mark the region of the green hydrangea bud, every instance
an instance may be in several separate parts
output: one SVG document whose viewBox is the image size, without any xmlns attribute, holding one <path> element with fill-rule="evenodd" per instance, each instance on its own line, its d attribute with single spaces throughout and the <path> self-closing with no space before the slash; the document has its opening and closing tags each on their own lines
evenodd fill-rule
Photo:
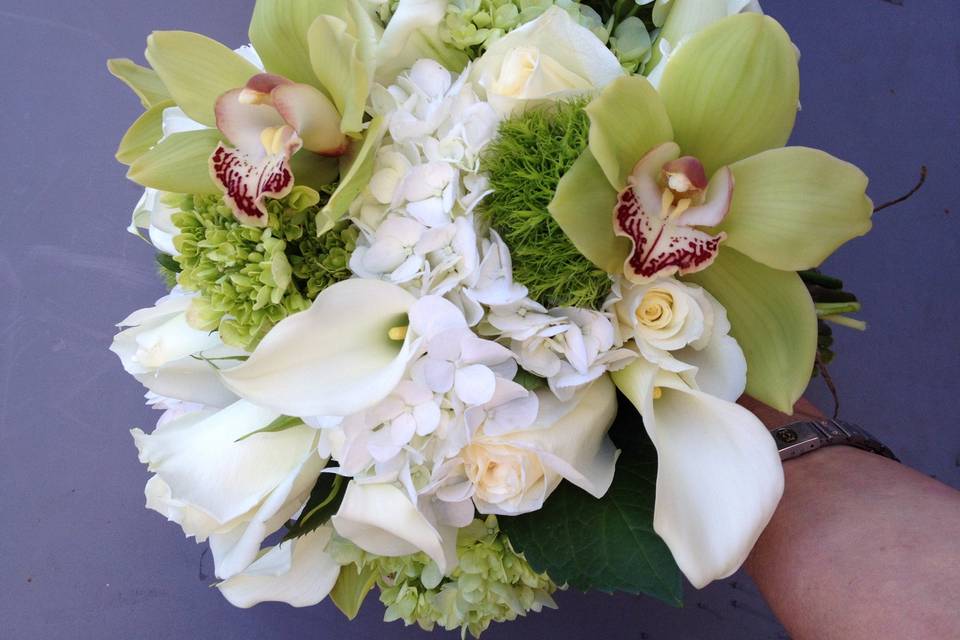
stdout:
<svg viewBox="0 0 960 640">
<path fill-rule="evenodd" d="M 241 225 L 219 195 L 185 195 L 177 204 L 180 210 L 171 218 L 181 233 L 173 240 L 179 254 L 175 259 L 180 268 L 176 281 L 185 289 L 198 292 L 188 317 L 192 325 L 203 330 L 218 330 L 225 344 L 252 350 L 273 326 L 291 314 L 306 310 L 322 289 L 351 276 L 348 266 L 349 258 L 356 245 L 358 231 L 348 222 L 343 222 L 322 237 L 317 237 L 316 215 L 328 195 L 305 187 L 297 187 L 287 198 L 268 202 L 269 224 L 263 229 Z"/>
<path fill-rule="evenodd" d="M 477 520 L 459 532 L 457 548 L 459 564 L 450 576 L 443 576 L 434 562 L 423 553 L 397 558 L 367 557 L 365 561 L 373 563 L 379 572 L 380 599 L 386 607 L 385 621 L 402 620 L 408 625 L 417 624 L 427 632 L 438 625 L 447 630 L 459 629 L 478 638 L 493 622 L 511 621 L 532 611 L 539 612 L 544 607 L 555 607 L 551 595 L 558 588 L 546 574 L 538 574 L 521 555 L 515 552 L 506 537 L 500 531 L 495 517 L 491 516 L 484 520 Z"/>
</svg>

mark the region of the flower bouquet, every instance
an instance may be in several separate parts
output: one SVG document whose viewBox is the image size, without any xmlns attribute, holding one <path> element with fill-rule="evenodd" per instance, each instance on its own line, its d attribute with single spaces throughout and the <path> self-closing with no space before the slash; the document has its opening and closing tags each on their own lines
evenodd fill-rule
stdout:
<svg viewBox="0 0 960 640">
<path fill-rule="evenodd" d="M 147 505 L 211 548 L 221 594 L 240 608 L 271 600 L 307 607 L 328 598 L 351 618 L 375 587 L 390 619 L 471 633 L 555 604 L 550 595 L 562 588 L 643 593 L 679 604 L 682 574 L 697 588 L 737 571 L 770 518 L 783 491 L 783 474 L 774 441 L 757 418 L 734 402 L 745 393 L 788 413 L 831 346 L 826 320 L 856 327 L 857 299 L 815 268 L 842 244 L 869 231 L 873 209 L 861 170 L 818 150 L 786 146 L 799 106 L 798 52 L 782 27 L 748 0 L 257 0 L 246 46 L 232 49 L 193 32 L 156 32 L 147 39 L 147 68 L 125 59 L 111 60 L 109 69 L 136 93 L 146 110 L 123 137 L 117 156 L 145 191 L 129 228 L 153 245 L 170 294 L 123 320 L 112 348 L 163 415 L 153 432 L 132 431 L 141 460 L 153 474 L 146 486 Z"/>
</svg>

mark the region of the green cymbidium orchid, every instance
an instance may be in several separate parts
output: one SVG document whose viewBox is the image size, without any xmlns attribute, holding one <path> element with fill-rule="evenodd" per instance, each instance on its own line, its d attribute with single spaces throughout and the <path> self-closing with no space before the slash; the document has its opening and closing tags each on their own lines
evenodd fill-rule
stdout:
<svg viewBox="0 0 960 640">
<path fill-rule="evenodd" d="M 723 18 L 688 39 L 666 64 L 658 92 L 641 76 L 621 78 L 610 85 L 586 108 L 591 120 L 590 145 L 559 184 L 550 212 L 583 255 L 609 272 L 638 282 L 675 273 L 706 288 L 725 306 L 749 365 L 747 393 L 787 413 L 806 388 L 816 351 L 817 321 L 813 303 L 796 271 L 816 267 L 844 242 L 869 231 L 873 206 L 866 194 L 867 178 L 859 169 L 818 150 L 785 146 L 793 128 L 799 97 L 799 75 L 795 48 L 778 22 L 754 12 Z"/>
<path fill-rule="evenodd" d="M 202 35 L 186 32 L 156 32 L 149 37 L 146 55 L 152 69 L 141 67 L 128 60 L 110 60 L 109 69 L 135 91 L 148 111 L 130 128 L 118 151 L 118 158 L 131 166 L 128 177 L 142 185 L 169 192 L 199 194 L 224 193 L 241 222 L 264 227 L 267 215 L 264 197 L 281 198 L 297 183 L 318 188 L 336 180 L 339 156 L 340 187 L 321 213 L 320 231 L 334 226 L 369 175 L 374 149 L 382 136 L 381 122 L 363 123 L 366 103 L 375 72 L 376 45 L 380 28 L 357 0 L 258 0 L 250 26 L 249 37 L 267 73 L 234 51 Z M 163 112 L 174 106 L 205 128 L 163 136 Z"/>
</svg>

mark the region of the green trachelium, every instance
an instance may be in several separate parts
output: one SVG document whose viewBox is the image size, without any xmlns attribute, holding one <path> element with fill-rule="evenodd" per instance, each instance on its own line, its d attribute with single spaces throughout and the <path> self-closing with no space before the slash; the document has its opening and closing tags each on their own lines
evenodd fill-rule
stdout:
<svg viewBox="0 0 960 640">
<path fill-rule="evenodd" d="M 476 638 L 494 622 L 511 621 L 532 611 L 539 612 L 542 608 L 555 606 L 551 596 L 558 588 L 546 574 L 538 574 L 523 557 L 515 552 L 506 537 L 499 530 L 496 518 L 492 515 L 485 520 L 477 520 L 459 532 L 457 550 L 459 564 L 450 577 L 442 577 L 435 563 L 422 553 L 398 558 L 371 558 L 379 572 L 378 584 L 381 602 L 387 607 L 385 621 L 403 620 L 407 625 L 417 624 L 428 632 L 438 625 L 447 630 L 461 629 L 464 636 L 468 632 Z"/>
<path fill-rule="evenodd" d="M 482 170 L 488 173 L 493 191 L 481 205 L 480 215 L 499 233 L 509 248 L 513 259 L 514 280 L 528 287 L 531 298 L 548 307 L 570 306 L 599 308 L 612 286 L 609 275 L 582 256 L 549 213 L 548 208 L 560 180 L 587 146 L 590 123 L 584 109 L 585 101 L 574 101 L 531 110 L 502 122 L 496 139 L 489 146 L 482 161 Z"/>
<path fill-rule="evenodd" d="M 263 229 L 241 225 L 219 195 L 184 195 L 178 203 L 180 211 L 172 217 L 181 232 L 174 242 L 179 254 L 175 259 L 180 269 L 177 279 L 182 288 L 200 293 L 189 313 L 191 324 L 202 330 L 218 330 L 226 344 L 249 350 L 255 347 L 272 327 L 289 315 L 307 309 L 314 298 L 327 286 L 350 277 L 348 262 L 359 232 L 345 221 L 318 239 L 315 217 L 321 203 L 315 191 L 298 187 L 287 199 L 268 201 L 269 225 Z"/>
</svg>

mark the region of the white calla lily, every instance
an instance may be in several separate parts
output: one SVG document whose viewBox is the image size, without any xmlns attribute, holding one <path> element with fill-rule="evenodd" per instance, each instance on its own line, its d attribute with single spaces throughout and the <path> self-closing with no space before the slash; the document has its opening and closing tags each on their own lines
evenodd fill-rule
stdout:
<svg viewBox="0 0 960 640">
<path fill-rule="evenodd" d="M 221 374 L 226 385 L 241 397 L 289 416 L 346 416 L 372 406 L 387 396 L 398 384 L 416 348 L 415 341 L 409 334 L 405 339 L 390 339 L 391 330 L 408 326 L 407 313 L 416 299 L 398 286 L 377 280 L 351 279 L 330 286 L 318 296 L 309 310 L 288 317 L 273 328 L 245 363 Z"/>
<path fill-rule="evenodd" d="M 207 359 L 228 358 L 244 353 L 224 345 L 216 332 L 199 331 L 188 325 L 187 316 L 193 297 L 178 292 L 159 299 L 154 307 L 138 310 L 117 325 L 123 329 L 114 339 L 110 348 L 122 361 L 124 369 L 150 390 L 161 396 L 216 407 L 223 407 L 236 400 L 236 396 L 224 386 L 215 367 L 197 356 L 201 354 Z M 217 366 L 226 368 L 237 363 L 231 360 L 225 360 Z"/>
<path fill-rule="evenodd" d="M 268 550 L 255 561 L 244 571 L 217 585 L 224 597 L 233 605 L 242 608 L 248 608 L 263 602 L 283 602 L 295 607 L 304 607 L 316 605 L 328 595 L 336 583 L 340 573 L 340 566 L 325 550 L 334 530 L 328 526 L 324 526 L 300 538 L 283 543 Z"/>
<path fill-rule="evenodd" d="M 641 413 L 646 430 L 658 452 L 658 471 L 653 528 L 665 541 L 682 571 L 695 587 L 701 588 L 714 580 L 725 578 L 739 569 L 772 516 L 783 492 L 783 473 L 776 446 L 764 425 L 751 413 L 740 406 L 692 388 L 679 375 L 661 370 L 644 359 L 639 359 L 627 368 L 613 374 L 614 381 Z"/>
<path fill-rule="evenodd" d="M 367 552 L 388 557 L 404 556 L 422 551 L 435 561 L 443 575 L 447 574 L 457 565 L 456 548 L 456 530 L 452 527 L 433 524 L 403 490 L 391 484 L 361 484 L 354 481 L 349 484 L 337 514 L 331 518 L 331 523 L 339 535 L 349 540 Z"/>
<path fill-rule="evenodd" d="M 278 417 L 277 413 L 240 400 L 221 411 L 199 411 L 162 424 L 149 436 L 138 429 L 132 431 L 142 461 L 156 476 L 146 485 L 147 505 L 183 527 L 186 534 L 200 541 L 210 538 L 219 576 L 225 578 L 243 570 L 255 559 L 262 541 L 277 529 L 301 507 L 322 469 L 323 462 L 316 453 L 317 432 L 310 427 L 301 426 L 274 433 L 265 433 L 241 440 L 245 436 L 266 426 Z"/>
</svg>

